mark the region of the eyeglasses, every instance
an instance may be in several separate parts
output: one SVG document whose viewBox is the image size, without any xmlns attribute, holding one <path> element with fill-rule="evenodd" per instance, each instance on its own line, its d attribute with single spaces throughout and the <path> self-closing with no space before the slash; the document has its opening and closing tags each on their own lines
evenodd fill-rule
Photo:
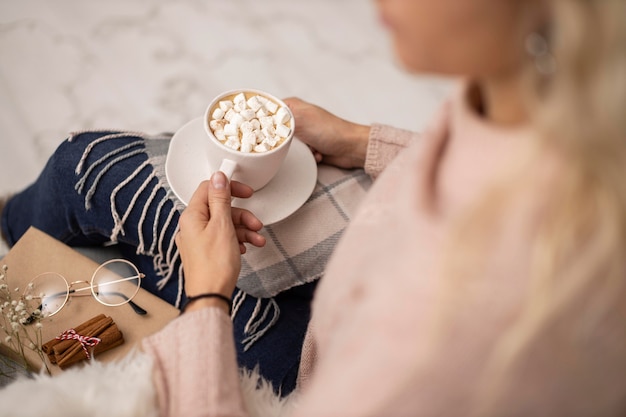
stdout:
<svg viewBox="0 0 626 417">
<path fill-rule="evenodd" d="M 39 275 L 30 281 L 24 293 L 24 297 L 30 316 L 30 323 L 37 317 L 47 317 L 55 315 L 67 304 L 70 296 L 87 296 L 91 295 L 100 303 L 107 306 L 119 306 L 125 304 L 129 304 L 137 314 L 142 315 L 148 314 L 145 310 L 132 301 L 140 288 L 141 280 L 145 275 L 139 272 L 135 265 L 125 259 L 114 259 L 101 264 L 95 271 L 90 281 L 76 281 L 69 283 L 62 275 L 52 272 L 47 272 Z M 78 288 L 72 288 L 81 284 L 86 286 Z M 85 291 L 90 290 L 90 294 Z"/>
</svg>

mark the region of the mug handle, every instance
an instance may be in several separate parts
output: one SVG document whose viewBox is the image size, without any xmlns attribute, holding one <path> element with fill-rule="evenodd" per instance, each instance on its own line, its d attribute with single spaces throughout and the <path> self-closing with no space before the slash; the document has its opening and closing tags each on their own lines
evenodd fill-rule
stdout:
<svg viewBox="0 0 626 417">
<path fill-rule="evenodd" d="M 219 169 L 217 170 L 224 173 L 228 179 L 228 181 L 230 181 L 235 170 L 238 164 L 234 161 L 229 159 L 223 159 Z M 234 199 L 234 197 L 231 197 L 231 203 Z"/>
<path fill-rule="evenodd" d="M 228 179 L 230 181 L 235 170 L 238 164 L 234 161 L 229 159 L 223 159 L 223 160 L 218 171 L 220 171 L 224 173 Z"/>
</svg>

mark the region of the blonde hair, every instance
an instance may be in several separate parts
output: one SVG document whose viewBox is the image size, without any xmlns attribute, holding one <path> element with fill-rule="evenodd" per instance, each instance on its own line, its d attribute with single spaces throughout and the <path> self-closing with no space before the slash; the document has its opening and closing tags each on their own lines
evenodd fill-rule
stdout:
<svg viewBox="0 0 626 417">
<path fill-rule="evenodd" d="M 626 0 L 548 0 L 551 10 L 551 51 L 557 62 L 557 72 L 548 76 L 529 68 L 535 134 L 534 155 L 539 158 L 547 154 L 558 155 L 557 174 L 549 178 L 550 189 L 542 205 L 539 223 L 533 232 L 529 271 L 529 292 L 519 312 L 505 332 L 497 337 L 478 385 L 474 413 L 479 416 L 518 415 L 616 415 L 626 410 Z M 452 286 L 479 275 L 491 237 L 485 230 L 498 231 L 494 219 L 505 216 L 520 189 L 532 186 L 533 177 L 527 171 L 516 176 L 518 187 L 511 187 L 511 181 L 495 190 L 458 230 L 456 236 L 464 240 L 453 245 L 447 268 Z M 528 384 L 543 382 L 543 386 L 523 386 L 525 376 L 541 367 L 541 360 L 552 359 L 558 346 L 567 360 L 554 375 L 546 374 L 546 380 L 529 379 Z M 561 403 L 559 409 L 543 409 L 541 403 L 559 390 L 552 391 L 561 381 L 569 390 L 570 404 Z M 451 310 L 463 304 L 462 295 L 449 286 L 446 291 L 454 294 L 447 301 L 440 328 L 447 326 L 457 313 Z M 587 394 L 595 401 L 588 403 Z M 567 377 L 581 379 L 563 381 Z"/>
</svg>

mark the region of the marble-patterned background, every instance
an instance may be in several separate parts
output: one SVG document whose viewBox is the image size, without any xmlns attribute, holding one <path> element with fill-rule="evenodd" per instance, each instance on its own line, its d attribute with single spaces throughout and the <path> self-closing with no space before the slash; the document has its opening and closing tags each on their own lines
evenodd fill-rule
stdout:
<svg viewBox="0 0 626 417">
<path fill-rule="evenodd" d="M 449 81 L 405 75 L 395 63 L 391 43 L 378 23 L 373 1 L 360 0 L 0 0 L 0 194 L 15 192 L 35 179 L 48 157 L 70 131 L 91 128 L 107 128 L 150 132 L 175 131 L 189 120 L 201 115 L 212 97 L 225 90 L 243 87 L 262 89 L 281 97 L 297 96 L 315 103 L 347 119 L 363 123 L 380 122 L 415 130 L 421 129 L 449 90 Z"/>
</svg>

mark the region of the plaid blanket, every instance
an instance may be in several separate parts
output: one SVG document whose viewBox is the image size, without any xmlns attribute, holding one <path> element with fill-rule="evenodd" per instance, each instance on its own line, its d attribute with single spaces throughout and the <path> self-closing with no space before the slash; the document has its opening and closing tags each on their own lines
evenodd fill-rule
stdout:
<svg viewBox="0 0 626 417">
<path fill-rule="evenodd" d="M 264 298 L 272 297 L 281 292 L 295 286 L 314 281 L 323 275 L 328 261 L 338 241 L 362 199 L 371 185 L 371 178 L 362 170 L 344 170 L 321 164 L 318 168 L 318 177 L 316 186 L 311 196 L 301 208 L 281 222 L 265 227 L 262 233 L 267 239 L 267 245 L 262 248 L 250 247 L 243 257 L 242 269 L 237 286 L 252 296 Z"/>
<path fill-rule="evenodd" d="M 319 165 L 317 183 L 312 194 L 302 207 L 293 214 L 280 222 L 265 227 L 261 232 L 268 240 L 264 248 L 248 247 L 247 253 L 243 257 L 242 268 L 237 286 L 249 295 L 259 298 L 270 298 L 281 292 L 293 287 L 314 281 L 322 276 L 334 248 L 372 182 L 371 178 L 362 169 L 352 170 L 344 170 L 326 165 Z M 164 167 L 170 135 L 164 135 L 167 140 L 150 140 L 146 142 L 146 150 L 150 157 L 150 161 L 163 185 L 168 188 Z M 176 207 L 181 211 L 185 207 L 181 202 L 177 201 Z M 177 200 L 173 192 L 169 191 L 172 199 Z"/>
</svg>

